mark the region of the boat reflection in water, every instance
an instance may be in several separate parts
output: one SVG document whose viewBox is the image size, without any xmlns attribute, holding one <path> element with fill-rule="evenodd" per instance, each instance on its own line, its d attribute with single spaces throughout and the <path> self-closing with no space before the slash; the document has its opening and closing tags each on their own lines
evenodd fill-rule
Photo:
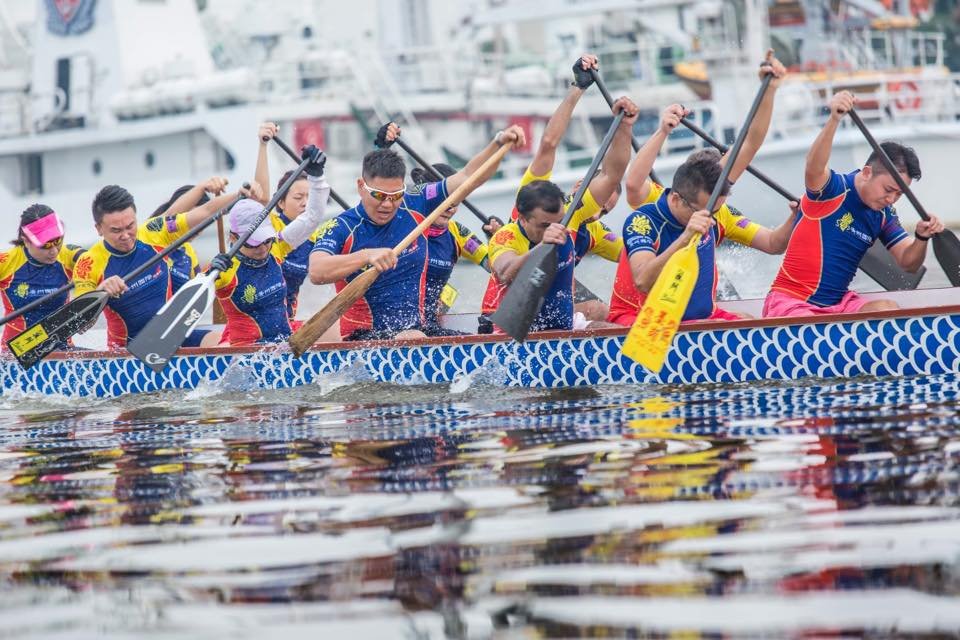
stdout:
<svg viewBox="0 0 960 640">
<path fill-rule="evenodd" d="M 0 569 L 3 575 L 0 633 L 19 638 L 101 633 L 109 637 L 504 637 L 610 635 L 795 636 L 809 634 L 949 634 L 960 632 L 958 466 L 960 455 L 960 383 L 955 375 L 792 385 L 534 390 L 471 387 L 458 395 L 441 386 L 353 384 L 322 394 L 315 388 L 240 394 L 214 392 L 141 396 L 82 406 L 38 406 L 37 399 L 6 403 L 0 435 Z"/>
</svg>

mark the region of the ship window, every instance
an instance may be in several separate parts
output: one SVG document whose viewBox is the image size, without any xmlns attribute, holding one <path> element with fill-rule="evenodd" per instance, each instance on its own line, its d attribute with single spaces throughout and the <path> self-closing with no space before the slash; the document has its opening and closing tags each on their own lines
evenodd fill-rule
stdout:
<svg viewBox="0 0 960 640">
<path fill-rule="evenodd" d="M 21 156 L 21 194 L 43 194 L 43 166 L 41 154 L 26 154 Z"/>
<path fill-rule="evenodd" d="M 155 157 L 152 151 L 147 151 L 144 157 L 145 164 L 147 168 L 152 168 L 155 163 Z"/>
<path fill-rule="evenodd" d="M 99 176 L 102 170 L 102 162 L 98 159 L 94 159 L 92 163 L 92 171 L 95 176 Z"/>
</svg>

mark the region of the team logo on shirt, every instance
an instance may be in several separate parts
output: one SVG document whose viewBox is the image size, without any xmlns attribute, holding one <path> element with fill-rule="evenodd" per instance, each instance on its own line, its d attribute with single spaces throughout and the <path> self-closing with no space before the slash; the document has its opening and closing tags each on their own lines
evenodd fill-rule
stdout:
<svg viewBox="0 0 960 640">
<path fill-rule="evenodd" d="M 333 218 L 321 224 L 317 230 L 317 235 L 318 239 L 323 238 L 326 234 L 337 226 L 338 222 L 338 218 Z"/>
<path fill-rule="evenodd" d="M 16 287 L 15 292 L 16 295 L 21 298 L 26 298 L 29 293 L 29 287 L 28 283 L 24 282 L 25 283 L 21 283 Z"/>
<path fill-rule="evenodd" d="M 244 288 L 242 299 L 246 302 L 250 304 L 254 303 L 256 300 L 257 290 L 253 285 L 249 284 Z"/>
<path fill-rule="evenodd" d="M 837 225 L 840 230 L 845 232 L 851 227 L 854 221 L 852 214 L 849 212 L 847 212 L 838 220 Z"/>
<path fill-rule="evenodd" d="M 632 220 L 629 228 L 631 232 L 644 236 L 649 235 L 652 230 L 652 226 L 648 218 L 639 214 Z"/>
<path fill-rule="evenodd" d="M 85 279 L 90 276 L 93 264 L 93 259 L 89 256 L 84 256 L 78 260 L 75 266 L 73 274 L 76 279 Z"/>
<path fill-rule="evenodd" d="M 513 242 L 515 238 L 514 232 L 505 229 L 497 232 L 493 238 L 493 242 L 504 245 Z"/>
</svg>

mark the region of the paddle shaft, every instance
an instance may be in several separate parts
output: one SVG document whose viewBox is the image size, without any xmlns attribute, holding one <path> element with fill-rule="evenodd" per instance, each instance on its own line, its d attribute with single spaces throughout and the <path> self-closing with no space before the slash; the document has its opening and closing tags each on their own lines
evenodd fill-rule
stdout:
<svg viewBox="0 0 960 640">
<path fill-rule="evenodd" d="M 783 187 L 761 172 L 748 165 L 745 170 L 789 201 L 799 202 L 799 198 L 790 193 Z M 726 145 L 720 142 L 698 126 L 684 117 L 680 122 L 696 135 L 718 150 L 722 153 L 726 153 L 730 149 Z"/>
<path fill-rule="evenodd" d="M 855 109 L 851 109 L 849 113 L 850 117 L 866 139 L 872 148 L 877 154 L 888 172 L 894 179 L 901 190 L 911 203 L 922 220 L 927 221 L 931 218 L 905 181 L 887 154 L 873 136 Z"/>
<path fill-rule="evenodd" d="M 272 139 L 280 148 L 296 162 L 301 162 L 301 158 L 296 154 L 292 148 L 288 146 L 285 142 L 278 137 L 274 136 Z M 330 198 L 336 202 L 344 211 L 350 208 L 346 201 L 342 198 L 331 188 L 330 191 Z"/>
<path fill-rule="evenodd" d="M 226 252 L 226 242 L 224 225 L 222 216 L 218 216 L 217 221 L 218 247 L 219 254 Z M 219 299 L 215 299 L 213 307 L 213 320 L 214 324 L 226 324 L 226 316 Z"/>
<path fill-rule="evenodd" d="M 594 81 L 608 105 L 612 107 L 614 103 L 612 96 L 607 89 L 601 77 L 596 69 L 591 68 L 589 71 Z M 642 145 L 636 137 L 631 136 L 631 144 L 634 152 L 638 152 Z M 652 181 L 658 184 L 663 184 L 652 168 L 651 168 L 649 176 Z"/>
<path fill-rule="evenodd" d="M 594 157 L 588 170 L 585 175 L 571 203 L 567 208 L 566 213 L 562 221 L 563 226 L 568 226 L 574 215 L 581 205 L 584 195 L 589 187 L 590 179 L 595 173 L 606 154 L 619 127 L 625 115 L 624 111 L 620 111 L 614 118 L 604 137 L 598 150 Z"/>
<path fill-rule="evenodd" d="M 397 138 L 394 142 L 402 149 L 429 174 L 431 178 L 439 181 L 443 180 L 443 176 L 430 164 L 427 162 L 401 138 Z M 477 217 L 484 225 L 488 224 L 491 219 L 495 219 L 502 225 L 502 220 L 488 216 L 483 213 L 467 200 L 464 200 L 461 204 Z"/>
<path fill-rule="evenodd" d="M 244 196 L 238 195 L 230 204 L 203 221 L 191 229 L 185 234 L 144 263 L 127 274 L 123 278 L 124 283 L 128 283 L 152 267 L 157 263 L 195 237 L 204 230 L 219 219 Z M 242 237 L 244 242 L 252 232 L 252 229 Z M 245 183 L 243 188 L 249 188 L 249 184 Z"/>
<path fill-rule="evenodd" d="M 74 287 L 73 281 L 69 281 L 57 289 L 13 311 L 0 319 L 0 326 L 9 322 L 40 306 L 49 300 L 70 290 Z"/>
</svg>

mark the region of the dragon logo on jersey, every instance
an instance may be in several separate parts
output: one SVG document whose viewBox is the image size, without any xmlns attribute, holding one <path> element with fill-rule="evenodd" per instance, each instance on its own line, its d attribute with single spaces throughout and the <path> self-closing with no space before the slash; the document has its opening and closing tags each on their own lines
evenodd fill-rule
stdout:
<svg viewBox="0 0 960 640">
<path fill-rule="evenodd" d="M 15 290 L 16 295 L 21 298 L 26 298 L 29 293 L 29 287 L 28 283 L 24 282 L 18 285 Z"/>
<path fill-rule="evenodd" d="M 91 272 L 93 264 L 93 259 L 89 256 L 83 256 L 77 261 L 73 273 L 75 279 L 84 279 L 88 278 Z"/>
<path fill-rule="evenodd" d="M 852 214 L 849 212 L 847 212 L 838 220 L 837 225 L 840 230 L 846 232 L 852 225 L 854 220 Z"/>
<path fill-rule="evenodd" d="M 505 245 L 512 242 L 515 238 L 515 234 L 509 229 L 505 229 L 497 232 L 493 237 L 492 241 L 497 244 Z"/>
<path fill-rule="evenodd" d="M 244 289 L 242 297 L 243 301 L 244 301 L 250 304 L 254 303 L 256 300 L 257 289 L 252 285 L 248 283 Z"/>
<path fill-rule="evenodd" d="M 648 218 L 642 215 L 639 215 L 634 217 L 629 226 L 630 231 L 637 234 L 646 236 L 650 234 L 652 230 L 652 226 Z"/>
</svg>

